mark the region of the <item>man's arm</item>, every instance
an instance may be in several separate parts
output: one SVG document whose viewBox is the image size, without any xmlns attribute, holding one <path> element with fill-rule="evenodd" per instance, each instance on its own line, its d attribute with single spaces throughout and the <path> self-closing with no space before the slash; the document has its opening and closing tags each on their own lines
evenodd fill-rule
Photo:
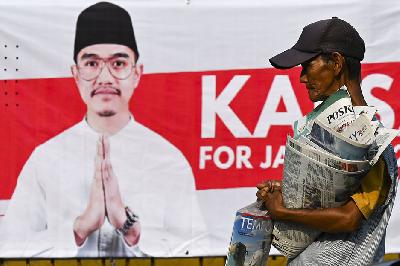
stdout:
<svg viewBox="0 0 400 266">
<path fill-rule="evenodd" d="M 273 219 L 302 224 L 319 230 L 325 232 L 335 233 L 342 232 L 351 232 L 357 230 L 361 221 L 363 218 L 362 214 L 353 200 L 350 200 L 340 207 L 319 209 L 293 209 L 285 208 L 283 204 L 282 192 L 278 189 L 274 189 L 272 193 L 269 189 L 260 189 L 257 193 L 257 197 L 264 202 L 265 207 L 269 210 L 269 214 Z"/>
<path fill-rule="evenodd" d="M 7 210 L 0 227 L 1 231 L 0 252 L 2 256 L 9 257 L 34 256 L 34 254 L 42 254 L 54 247 L 54 242 L 49 241 L 54 237 L 48 229 L 47 231 L 48 216 L 46 212 L 46 197 L 42 182 L 38 177 L 36 168 L 37 162 L 37 151 L 35 150 L 25 164 L 19 176 L 16 188 L 9 203 Z"/>
<path fill-rule="evenodd" d="M 105 206 L 103 186 L 102 173 L 106 167 L 103 158 L 103 145 L 99 140 L 97 143 L 97 152 L 95 160 L 95 169 L 94 178 L 92 182 L 91 187 L 89 198 L 85 211 L 79 216 L 75 220 L 73 226 L 73 231 L 76 245 L 81 246 L 85 241 L 90 234 L 98 229 L 103 225 L 105 218 Z"/>
<path fill-rule="evenodd" d="M 125 212 L 125 208 L 119 190 L 118 181 L 112 169 L 109 152 L 109 146 L 108 137 L 102 136 L 97 143 L 97 152 L 95 160 L 95 170 L 94 179 L 92 182 L 89 198 L 85 211 L 75 219 L 73 227 L 75 242 L 78 246 L 82 245 L 90 234 L 98 229 L 103 225 L 106 216 L 111 224 L 117 229 L 121 228 L 127 219 Z M 137 221 L 128 231 L 124 237 L 125 241 L 131 246 L 138 243 L 140 235 L 140 225 Z"/>
</svg>

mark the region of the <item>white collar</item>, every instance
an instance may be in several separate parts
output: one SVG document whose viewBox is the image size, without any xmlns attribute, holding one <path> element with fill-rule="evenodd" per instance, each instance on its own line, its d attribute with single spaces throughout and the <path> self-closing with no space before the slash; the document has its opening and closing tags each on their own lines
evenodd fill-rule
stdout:
<svg viewBox="0 0 400 266">
<path fill-rule="evenodd" d="M 132 113 L 130 113 L 130 118 L 127 124 L 123 127 L 122 127 L 118 132 L 108 137 L 113 138 L 117 136 L 125 134 L 125 132 L 129 131 L 136 123 L 136 122 Z M 87 121 L 86 116 L 86 114 L 81 123 L 85 131 L 86 132 L 94 137 L 99 138 L 102 134 L 91 127 Z"/>
</svg>

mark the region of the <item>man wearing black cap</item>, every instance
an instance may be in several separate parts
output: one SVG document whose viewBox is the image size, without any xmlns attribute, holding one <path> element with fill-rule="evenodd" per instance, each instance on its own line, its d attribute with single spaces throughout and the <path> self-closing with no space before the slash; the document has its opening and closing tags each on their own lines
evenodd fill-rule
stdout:
<svg viewBox="0 0 400 266">
<path fill-rule="evenodd" d="M 129 101 L 140 80 L 143 67 L 137 62 L 139 54 L 130 16 L 122 7 L 106 2 L 101 2 L 87 8 L 79 15 L 76 27 L 74 58 L 76 65 L 72 66 L 72 72 L 81 96 L 88 109 L 84 120 L 36 148 L 25 165 L 19 177 L 17 186 L 4 219 L 4 231 L 6 235 L 2 240 L 5 246 L 0 253 L 0 257 L 38 256 L 51 257 L 90 256 L 94 257 L 101 256 L 189 256 L 204 253 L 200 244 L 205 235 L 205 229 L 196 198 L 194 180 L 190 166 L 180 151 L 156 133 L 137 123 L 129 110 Z"/>
<path fill-rule="evenodd" d="M 289 209 L 284 207 L 280 189 L 273 189 L 280 186 L 279 181 L 274 183 L 269 182 L 258 185 L 257 196 L 264 201 L 266 207 L 274 219 L 302 224 L 324 232 L 315 241 L 296 257 L 289 260 L 289 265 L 368 265 L 374 262 L 381 260 L 384 254 L 385 231 L 394 201 L 397 178 L 397 166 L 392 146 L 389 146 L 378 161 L 364 178 L 358 191 L 343 206 L 335 208 L 313 209 Z M 300 77 L 300 82 L 305 84 L 310 98 L 313 102 L 324 101 L 306 116 L 306 123 L 311 123 L 315 117 L 331 104 L 332 94 L 338 99 L 350 96 L 354 106 L 366 105 L 360 86 L 361 78 L 361 66 L 360 61 L 364 58 L 365 47 L 364 42 L 357 32 L 348 22 L 335 18 L 318 21 L 304 27 L 299 39 L 293 47 L 271 58 L 270 62 L 275 68 L 286 69 L 301 65 L 302 69 Z M 304 133 L 295 126 L 295 139 Z"/>
</svg>

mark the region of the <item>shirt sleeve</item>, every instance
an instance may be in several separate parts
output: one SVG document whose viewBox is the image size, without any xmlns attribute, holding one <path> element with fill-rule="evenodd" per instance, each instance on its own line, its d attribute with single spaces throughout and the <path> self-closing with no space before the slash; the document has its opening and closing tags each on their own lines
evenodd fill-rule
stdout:
<svg viewBox="0 0 400 266">
<path fill-rule="evenodd" d="M 47 238 L 47 226 L 45 208 L 45 195 L 43 189 L 37 179 L 34 160 L 35 156 L 35 151 L 33 153 L 24 166 L 18 178 L 16 188 L 10 201 L 9 202 L 2 226 L 2 232 L 3 246 L 1 250 L 1 255 L 7 257 L 30 256 L 28 257 L 39 255 L 44 252 L 53 248 L 39 239 Z"/>
<path fill-rule="evenodd" d="M 181 257 L 190 256 L 195 256 L 201 254 L 207 254 L 206 249 L 209 247 L 206 226 L 200 208 L 197 197 L 193 175 L 189 164 L 180 152 L 173 150 L 168 146 L 159 145 L 160 152 L 164 156 L 156 158 L 153 154 L 148 153 L 146 159 L 150 162 L 147 170 L 143 172 L 144 180 L 153 180 L 151 188 L 151 191 L 147 190 L 143 197 L 141 212 L 135 210 L 135 201 L 128 205 L 132 207 L 132 211 L 138 214 L 142 230 L 140 239 L 138 244 L 140 249 L 146 254 L 153 256 L 177 256 Z"/>
<path fill-rule="evenodd" d="M 352 198 L 363 215 L 366 220 L 373 211 L 376 206 L 384 203 L 385 200 L 388 193 L 389 185 L 389 178 L 385 163 L 381 156 L 376 164 L 372 167 L 368 173 L 363 179 L 361 183 L 360 187 L 356 193 L 351 196 Z"/>
</svg>

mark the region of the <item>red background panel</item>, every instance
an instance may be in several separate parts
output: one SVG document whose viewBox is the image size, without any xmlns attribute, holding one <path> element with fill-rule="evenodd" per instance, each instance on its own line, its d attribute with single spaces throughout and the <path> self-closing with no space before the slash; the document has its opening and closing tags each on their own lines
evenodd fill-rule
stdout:
<svg viewBox="0 0 400 266">
<path fill-rule="evenodd" d="M 203 75 L 215 75 L 217 95 L 222 91 L 235 75 L 250 75 L 250 77 L 229 105 L 249 131 L 253 132 L 269 92 L 272 81 L 276 75 L 288 75 L 300 109 L 303 115 L 312 110 L 314 104 L 309 100 L 305 86 L 299 83 L 300 67 L 285 71 L 270 69 L 257 69 L 151 74 L 144 75 L 131 101 L 131 108 L 136 120 L 155 131 L 179 148 L 191 164 L 196 180 L 197 189 L 244 187 L 253 186 L 264 179 L 281 177 L 282 167 L 262 169 L 258 166 L 265 158 L 265 150 L 267 145 L 271 146 L 273 162 L 280 146 L 285 144 L 287 134 L 292 134 L 291 125 L 279 126 L 272 126 L 267 136 L 255 138 L 235 138 L 223 121 L 217 117 L 215 138 L 201 138 L 202 79 Z M 0 148 L 0 199 L 9 199 L 13 193 L 18 175 L 27 159 L 35 147 L 78 122 L 84 117 L 85 108 L 72 78 L 55 78 L 57 79 L 0 80 Z M 211 161 L 207 161 L 204 169 L 199 169 L 199 154 L 201 146 L 211 146 L 214 150 L 221 146 L 227 146 L 233 149 L 241 145 L 250 147 L 252 154 L 250 159 L 253 169 L 237 169 L 234 165 L 227 169 L 220 169 Z M 386 102 L 395 113 L 395 129 L 400 127 L 400 108 L 399 71 L 400 63 L 363 64 L 363 76 L 376 73 L 388 75 L 393 79 L 390 89 L 374 88 L 372 92 L 373 96 Z M 287 112 L 287 107 L 281 99 L 276 112 Z M 400 143 L 396 138 L 394 144 Z M 223 155 L 221 161 L 227 160 Z"/>
</svg>

